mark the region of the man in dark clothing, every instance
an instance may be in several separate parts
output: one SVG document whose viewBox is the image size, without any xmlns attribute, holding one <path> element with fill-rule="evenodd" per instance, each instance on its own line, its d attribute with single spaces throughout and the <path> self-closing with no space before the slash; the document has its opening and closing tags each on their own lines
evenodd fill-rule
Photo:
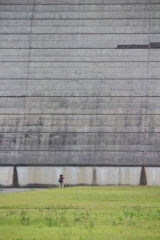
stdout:
<svg viewBox="0 0 160 240">
<path fill-rule="evenodd" d="M 59 181 L 59 188 L 64 188 L 64 183 L 63 179 L 64 181 L 64 176 L 61 174 L 58 181 Z"/>
</svg>

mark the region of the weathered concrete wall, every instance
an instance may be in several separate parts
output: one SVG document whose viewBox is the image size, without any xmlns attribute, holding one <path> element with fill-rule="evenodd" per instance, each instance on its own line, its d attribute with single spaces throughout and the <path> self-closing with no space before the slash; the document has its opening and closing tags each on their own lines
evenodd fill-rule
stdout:
<svg viewBox="0 0 160 240">
<path fill-rule="evenodd" d="M 65 184 L 68 185 L 140 185 L 140 179 L 141 167 L 85 167 L 17 167 L 18 184 L 20 187 L 40 185 L 58 185 L 58 179 L 60 174 L 63 174 L 65 177 Z"/>
<path fill-rule="evenodd" d="M 140 183 L 140 181 L 141 167 L 110 167 L 106 168 L 102 167 L 98 167 L 97 169 L 96 167 L 97 177 L 97 184 L 100 185 L 139 185 Z"/>
<path fill-rule="evenodd" d="M 18 178 L 18 184 L 20 187 L 29 186 L 33 186 L 37 185 L 41 186 L 46 185 L 56 186 L 59 184 L 58 181 L 59 175 L 62 174 L 65 176 L 65 184 L 70 185 L 92 185 L 93 183 L 93 171 L 92 167 L 19 167 L 17 168 Z"/>
<path fill-rule="evenodd" d="M 160 0 L 54 0 L 0 0 L 0 99 L 0 164 L 19 164 L 38 165 L 42 164 L 63 165 L 84 165 L 88 166 L 97 165 L 133 165 L 137 166 L 146 165 L 160 165 L 160 153 L 159 149 L 160 139 L 160 52 L 159 44 L 160 40 L 159 28 L 160 24 Z"/>
<path fill-rule="evenodd" d="M 146 167 L 146 171 L 147 183 L 149 185 L 156 185 L 160 186 L 160 168 L 156 168 L 152 167 L 153 168 L 149 167 Z"/>
<path fill-rule="evenodd" d="M 41 167 L 33 166 L 18 166 L 10 167 L 6 166 L 4 167 L 0 167 L 0 187 L 45 187 L 58 186 L 58 179 L 60 174 L 63 174 L 65 177 L 65 186 L 88 185 L 155 185 L 160 186 L 160 168 L 146 167 L 147 168 L 135 167 L 88 167 L 62 166 L 64 167 L 46 166 Z"/>
<path fill-rule="evenodd" d="M 13 187 L 14 184 L 13 181 L 14 167 L 0 167 L 0 187 Z"/>
</svg>

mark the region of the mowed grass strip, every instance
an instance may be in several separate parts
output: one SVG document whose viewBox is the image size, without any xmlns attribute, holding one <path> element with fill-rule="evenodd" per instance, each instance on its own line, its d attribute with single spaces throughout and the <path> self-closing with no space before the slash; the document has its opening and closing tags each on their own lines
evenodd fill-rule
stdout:
<svg viewBox="0 0 160 240">
<path fill-rule="evenodd" d="M 63 189 L 55 188 L 40 190 L 33 190 L 26 192 L 19 192 L 3 194 L 0 194 L 0 239 L 9 240 L 43 240 L 41 239 L 50 240 L 84 240 L 99 239 L 103 240 L 114 239 L 160 239 L 160 187 L 136 186 L 110 186 L 102 187 L 98 186 L 92 187 L 86 187 L 67 187 Z"/>
</svg>

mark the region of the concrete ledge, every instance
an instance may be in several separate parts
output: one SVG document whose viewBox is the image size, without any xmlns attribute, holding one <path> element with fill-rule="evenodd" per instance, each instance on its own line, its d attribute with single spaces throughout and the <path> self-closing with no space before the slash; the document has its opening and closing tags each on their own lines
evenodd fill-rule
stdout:
<svg viewBox="0 0 160 240">
<path fill-rule="evenodd" d="M 12 187 L 13 185 L 13 181 L 14 167 L 0 167 L 0 187 Z"/>
<path fill-rule="evenodd" d="M 0 166 L 0 187 L 42 187 L 57 186 L 59 185 L 58 180 L 60 174 L 63 174 L 65 177 L 65 185 L 69 186 L 84 185 L 97 185 L 101 186 L 110 185 L 143 185 L 160 186 L 160 167 L 147 167 L 143 168 L 140 166 L 102 166 L 104 167 L 98 166 L 79 166 L 81 167 L 73 166 L 15 166 Z M 145 175 L 145 183 L 146 184 L 142 183 L 142 179 Z"/>
<path fill-rule="evenodd" d="M 19 187 L 38 186 L 58 186 L 58 179 L 60 174 L 63 174 L 65 177 L 65 184 L 68 185 L 139 185 L 140 181 L 141 167 L 38 167 L 17 167 L 18 183 Z"/>
</svg>

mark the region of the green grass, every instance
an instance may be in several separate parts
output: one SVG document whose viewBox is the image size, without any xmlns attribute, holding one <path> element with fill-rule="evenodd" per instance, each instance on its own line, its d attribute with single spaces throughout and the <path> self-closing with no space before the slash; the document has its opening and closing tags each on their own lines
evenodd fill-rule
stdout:
<svg viewBox="0 0 160 240">
<path fill-rule="evenodd" d="M 25 192 L 10 193 L 4 194 L 0 193 L 0 239 L 9 240 L 87 240 L 110 240 L 114 239 L 117 240 L 122 239 L 139 240 L 160 239 L 160 187 L 149 187 L 113 186 L 107 187 L 70 187 L 62 189 L 56 188 Z"/>
</svg>

